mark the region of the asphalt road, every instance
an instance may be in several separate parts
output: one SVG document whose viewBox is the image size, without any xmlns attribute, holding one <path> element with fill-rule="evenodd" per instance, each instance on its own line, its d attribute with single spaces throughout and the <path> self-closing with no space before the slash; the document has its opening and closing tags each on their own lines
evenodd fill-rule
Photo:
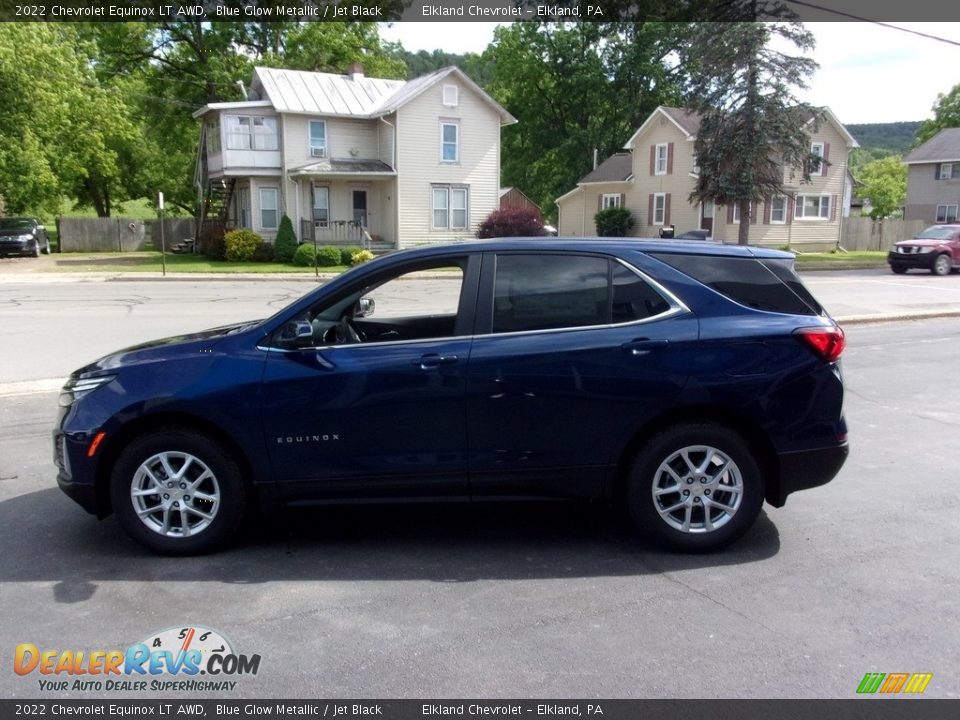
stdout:
<svg viewBox="0 0 960 720">
<path fill-rule="evenodd" d="M 80 289 L 63 286 L 0 287 L 4 344 L 0 396 L 0 586 L 3 598 L 0 633 L 8 660 L 16 643 L 85 651 L 124 648 L 162 629 L 196 624 L 220 630 L 239 652 L 263 657 L 258 675 L 240 678 L 236 690 L 203 697 L 548 697 L 851 698 L 865 672 L 933 672 L 926 697 L 960 698 L 960 626 L 955 609 L 960 587 L 960 500 L 955 489 L 960 442 L 960 387 L 951 373 L 960 355 L 960 323 L 957 319 L 850 326 L 844 363 L 852 451 L 847 466 L 832 484 L 792 496 L 784 509 L 766 508 L 752 532 L 721 555 L 679 556 L 654 551 L 634 540 L 617 514 L 580 506 L 455 506 L 300 510 L 257 522 L 241 546 L 207 558 L 175 559 L 153 557 L 127 539 L 112 518 L 98 523 L 55 488 L 50 439 L 57 395 L 42 384 L 10 384 L 24 374 L 49 379 L 109 348 L 168 333 L 262 314 L 306 289 L 304 284 L 193 285 L 101 283 Z M 19 678 L 8 667 L 0 676 L 0 697 L 103 697 L 105 692 L 40 692 L 36 674 Z M 120 692 L 115 696 L 196 697 L 196 693 Z M 16 325 L 10 298 L 19 301 L 26 325 Z"/>
</svg>

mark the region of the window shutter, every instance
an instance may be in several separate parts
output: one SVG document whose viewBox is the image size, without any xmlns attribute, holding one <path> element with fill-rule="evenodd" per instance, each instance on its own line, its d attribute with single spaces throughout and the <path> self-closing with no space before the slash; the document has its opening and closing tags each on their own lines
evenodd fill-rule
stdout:
<svg viewBox="0 0 960 720">
<path fill-rule="evenodd" d="M 625 193 L 621 193 L 620 196 L 620 207 L 622 208 L 626 207 L 625 200 L 626 198 Z"/>
<path fill-rule="evenodd" d="M 764 199 L 763 225 L 769 225 L 771 221 L 771 212 L 772 200 L 771 196 Z"/>
<path fill-rule="evenodd" d="M 672 174 L 673 164 L 674 146 L 674 142 L 669 142 L 667 148 L 667 175 Z"/>
<path fill-rule="evenodd" d="M 597 208 L 598 212 L 602 210 L 603 208 L 603 195 L 604 194 L 600 193 L 597 198 Z"/>
<path fill-rule="evenodd" d="M 941 164 L 937 163 L 935 164 L 934 165 L 935 175 L 935 179 L 939 179 L 940 178 L 941 168 Z"/>
<path fill-rule="evenodd" d="M 786 223 L 791 225 L 794 216 L 794 212 L 795 198 L 787 196 L 786 207 Z"/>
<path fill-rule="evenodd" d="M 733 224 L 734 214 L 734 208 L 732 203 L 726 206 L 727 210 L 727 224 Z"/>
<path fill-rule="evenodd" d="M 838 195 L 835 194 L 830 197 L 831 208 L 830 213 L 830 220 L 835 222 L 837 215 Z"/>
<path fill-rule="evenodd" d="M 756 201 L 751 201 L 750 206 L 750 224 L 756 224 L 757 220 L 757 205 Z"/>
<path fill-rule="evenodd" d="M 654 221 L 654 195 L 649 193 L 648 200 L 648 225 L 652 225 Z"/>
<path fill-rule="evenodd" d="M 652 177 L 655 173 L 655 165 L 656 159 L 655 152 L 656 154 L 656 149 L 655 145 L 650 145 L 650 152 L 649 173 Z"/>
<path fill-rule="evenodd" d="M 821 166 L 820 175 L 827 175 L 827 166 L 829 162 L 829 158 L 830 144 L 825 142 L 824 144 L 823 155 Z"/>
<path fill-rule="evenodd" d="M 670 217 L 671 195 L 670 193 L 666 193 L 664 203 L 664 226 L 670 226 Z"/>
</svg>

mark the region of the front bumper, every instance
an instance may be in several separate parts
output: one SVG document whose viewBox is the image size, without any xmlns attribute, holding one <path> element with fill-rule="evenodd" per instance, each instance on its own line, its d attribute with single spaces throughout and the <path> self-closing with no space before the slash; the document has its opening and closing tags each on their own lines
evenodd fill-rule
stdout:
<svg viewBox="0 0 960 720">
<path fill-rule="evenodd" d="M 838 473 L 844 464 L 849 452 L 849 446 L 845 441 L 843 444 L 826 448 L 785 453 L 779 455 L 780 472 L 779 487 L 769 489 L 767 501 L 775 507 L 783 507 L 788 495 L 794 492 L 820 486 L 830 482 Z"/>
<path fill-rule="evenodd" d="M 887 258 L 888 264 L 899 267 L 908 268 L 931 269 L 938 254 L 934 252 L 924 253 L 911 253 L 907 254 L 890 251 Z"/>
<path fill-rule="evenodd" d="M 4 241 L 0 240 L 0 256 L 17 255 L 27 255 L 32 254 L 32 250 L 33 246 L 32 241 L 27 242 L 15 241 Z"/>
</svg>

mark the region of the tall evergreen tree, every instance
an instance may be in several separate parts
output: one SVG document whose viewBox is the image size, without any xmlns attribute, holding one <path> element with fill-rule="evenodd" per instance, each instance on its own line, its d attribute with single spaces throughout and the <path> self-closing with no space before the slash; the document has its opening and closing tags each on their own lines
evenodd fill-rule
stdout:
<svg viewBox="0 0 960 720">
<path fill-rule="evenodd" d="M 812 157 L 808 128 L 817 128 L 820 112 L 797 98 L 794 92 L 807 87 L 807 80 L 818 65 L 810 58 L 787 54 L 777 49 L 789 43 L 802 51 L 812 50 L 815 38 L 799 23 L 734 22 L 697 24 L 686 52 L 686 65 L 691 74 L 687 108 L 699 114 L 700 124 L 695 145 L 700 171 L 690 202 L 711 201 L 718 204 L 739 206 L 740 219 L 738 243 L 749 244 L 750 204 L 784 193 L 785 172 L 792 171 L 808 182 L 813 165 L 820 161 Z"/>
</svg>

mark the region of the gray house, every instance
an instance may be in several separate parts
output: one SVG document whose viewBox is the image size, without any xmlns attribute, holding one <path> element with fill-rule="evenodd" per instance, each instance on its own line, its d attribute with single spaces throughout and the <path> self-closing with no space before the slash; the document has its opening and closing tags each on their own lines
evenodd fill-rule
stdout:
<svg viewBox="0 0 960 720">
<path fill-rule="evenodd" d="M 907 196 L 904 213 L 904 220 L 921 220 L 928 223 L 950 223 L 957 222 L 960 199 L 960 128 L 949 128 L 943 130 L 906 156 L 904 160 L 908 167 Z"/>
</svg>

